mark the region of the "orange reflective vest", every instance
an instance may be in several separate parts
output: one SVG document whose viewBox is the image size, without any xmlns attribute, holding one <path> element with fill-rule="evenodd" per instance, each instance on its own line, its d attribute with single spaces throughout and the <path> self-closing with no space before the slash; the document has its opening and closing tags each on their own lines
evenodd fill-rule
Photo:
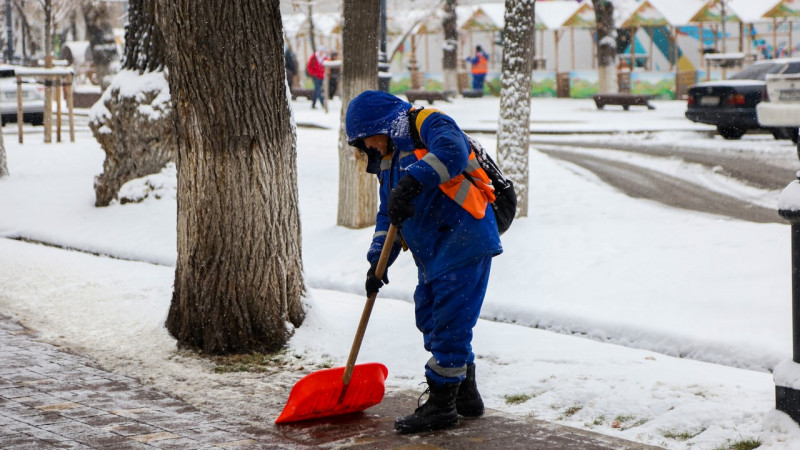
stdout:
<svg viewBox="0 0 800 450">
<path fill-rule="evenodd" d="M 477 62 L 472 65 L 472 71 L 471 69 L 472 74 L 486 74 L 488 71 L 488 59 L 481 53 L 477 53 Z"/>
<path fill-rule="evenodd" d="M 472 179 L 467 179 L 463 173 L 439 185 L 439 187 L 445 195 L 452 199 L 473 216 L 477 219 L 482 219 L 485 215 L 487 204 L 495 201 L 494 189 L 488 176 L 479 163 L 473 151 L 470 151 L 468 165 L 464 172 Z M 425 149 L 416 149 L 414 152 L 419 161 L 429 152 Z"/>
</svg>

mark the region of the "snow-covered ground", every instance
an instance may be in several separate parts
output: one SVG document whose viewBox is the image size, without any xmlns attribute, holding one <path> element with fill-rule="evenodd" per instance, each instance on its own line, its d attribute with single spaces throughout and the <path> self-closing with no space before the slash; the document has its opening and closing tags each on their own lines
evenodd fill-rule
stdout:
<svg viewBox="0 0 800 450">
<path fill-rule="evenodd" d="M 800 446 L 800 430 L 788 417 L 774 410 L 774 383 L 770 371 L 782 360 L 791 359 L 790 227 L 776 224 L 756 224 L 675 209 L 625 196 L 582 169 L 535 151 L 535 137 L 530 158 L 530 217 L 517 220 L 502 240 L 506 252 L 494 260 L 492 279 L 474 341 L 480 387 L 488 406 L 670 448 L 722 448 L 735 441 L 754 438 L 773 448 Z M 6 136 L 10 176 L 0 180 L 0 236 L 43 242 L 83 252 L 47 247 L 11 239 L 0 239 L 0 310 L 41 331 L 46 339 L 95 357 L 104 367 L 130 374 L 201 406 L 271 424 L 301 370 L 272 375 L 215 373 L 213 363 L 178 351 L 163 326 L 171 295 L 175 246 L 174 171 L 152 178 L 165 196 L 140 203 L 94 208 L 93 177 L 102 169 L 103 153 L 88 133 L 78 133 L 77 143 L 41 145 L 40 128 L 27 128 L 26 145 Z M 363 304 L 363 281 L 372 229 L 352 230 L 336 227 L 338 101 L 327 114 L 301 99 L 293 103 L 297 124 L 316 124 L 323 128 L 298 127 L 298 167 L 305 275 L 309 289 L 307 321 L 291 341 L 290 354 L 298 356 L 296 367 L 327 363 L 344 365 Z M 680 139 L 688 146 L 736 146 L 744 151 L 794 155 L 793 144 L 756 134 L 733 144 L 705 132 L 711 128 L 684 120 L 684 102 L 656 102 L 657 109 L 597 110 L 591 100 L 533 99 L 531 128 L 537 132 L 614 132 L 619 139 Z M 389 367 L 389 389 L 418 389 L 426 356 L 414 325 L 411 298 L 417 277 L 410 257 L 403 254 L 389 271 L 391 282 L 380 293 L 358 361 L 381 361 Z M 435 104 L 469 130 L 492 130 L 497 125 L 497 99 L 482 98 Z M 731 191 L 774 207 L 779 193 L 732 187 Z M 652 159 L 642 163 L 678 174 L 701 170 L 676 171 L 675 162 Z M 477 134 L 486 147 L 494 152 L 495 136 Z M 134 261 L 94 256 L 86 251 Z"/>
</svg>

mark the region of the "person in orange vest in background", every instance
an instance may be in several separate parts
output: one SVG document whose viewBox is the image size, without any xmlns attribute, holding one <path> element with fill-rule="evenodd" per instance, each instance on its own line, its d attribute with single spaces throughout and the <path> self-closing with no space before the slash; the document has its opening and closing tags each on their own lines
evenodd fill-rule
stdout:
<svg viewBox="0 0 800 450">
<path fill-rule="evenodd" d="M 480 45 L 475 47 L 475 56 L 468 57 L 467 60 L 472 66 L 472 89 L 478 91 L 483 91 L 483 80 L 486 79 L 486 74 L 489 70 L 489 57 Z"/>
<path fill-rule="evenodd" d="M 311 56 L 307 64 L 307 73 L 311 78 L 314 84 L 314 91 L 312 97 L 312 109 L 316 108 L 316 102 L 318 99 L 322 107 L 324 105 L 324 100 L 322 91 L 324 76 L 324 70 L 323 62 L 329 59 L 326 49 L 323 47 L 319 47 L 317 51 Z"/>
<path fill-rule="evenodd" d="M 478 45 L 475 50 L 475 55 L 471 57 L 467 57 L 466 59 L 472 66 L 471 72 L 472 74 L 472 89 L 482 91 L 486 75 L 488 71 L 488 54 L 483 51 L 482 47 Z"/>
</svg>

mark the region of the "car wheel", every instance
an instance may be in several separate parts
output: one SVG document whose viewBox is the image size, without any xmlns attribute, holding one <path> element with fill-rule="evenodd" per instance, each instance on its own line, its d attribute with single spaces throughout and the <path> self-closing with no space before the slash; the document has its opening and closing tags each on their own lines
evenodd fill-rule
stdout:
<svg viewBox="0 0 800 450">
<path fill-rule="evenodd" d="M 794 128 L 786 127 L 780 128 L 770 128 L 772 134 L 776 140 L 790 140 L 796 144 L 798 140 L 798 129 Z"/>
<path fill-rule="evenodd" d="M 41 126 L 44 125 L 44 118 L 43 113 L 38 113 L 40 114 L 32 114 L 30 119 L 30 123 L 33 125 L 37 125 Z"/>
<path fill-rule="evenodd" d="M 747 130 L 746 129 L 734 126 L 726 127 L 718 126 L 717 129 L 719 133 L 724 139 L 731 140 L 737 140 L 741 138 L 745 134 Z"/>
</svg>

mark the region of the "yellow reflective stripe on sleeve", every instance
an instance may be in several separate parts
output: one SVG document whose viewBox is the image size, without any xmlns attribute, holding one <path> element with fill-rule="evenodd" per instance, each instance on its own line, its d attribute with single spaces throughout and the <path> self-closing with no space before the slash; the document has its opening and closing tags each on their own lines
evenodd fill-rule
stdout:
<svg viewBox="0 0 800 450">
<path fill-rule="evenodd" d="M 416 118 L 416 124 L 418 134 L 425 119 L 430 115 L 437 112 L 441 114 L 441 111 L 431 108 L 423 108 L 418 114 Z"/>
</svg>

